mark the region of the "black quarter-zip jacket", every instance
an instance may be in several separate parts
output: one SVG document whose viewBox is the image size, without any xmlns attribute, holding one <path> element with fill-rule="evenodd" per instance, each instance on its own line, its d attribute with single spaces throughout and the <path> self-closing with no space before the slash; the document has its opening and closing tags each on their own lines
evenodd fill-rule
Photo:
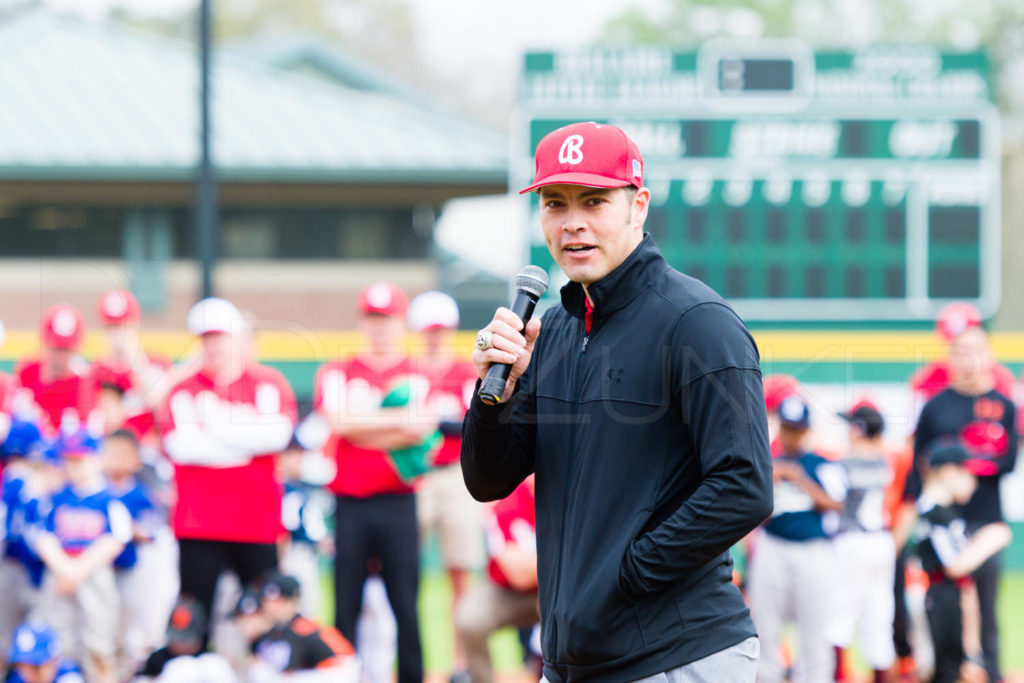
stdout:
<svg viewBox="0 0 1024 683">
<path fill-rule="evenodd" d="M 730 647 L 756 634 L 748 611 L 732 580 L 728 549 L 772 512 L 772 477 L 759 358 L 754 341 L 736 313 L 709 287 L 669 267 L 649 235 L 617 269 L 588 288 L 595 307 L 589 336 L 584 329 L 584 290 L 575 282 L 561 289 L 562 305 L 546 310 L 529 366 L 509 402 L 488 407 L 475 396 L 464 423 L 461 462 L 467 488 L 480 501 L 506 497 L 529 474 L 535 471 L 539 591 L 545 676 L 551 681 L 630 681 L 683 665 Z"/>
</svg>

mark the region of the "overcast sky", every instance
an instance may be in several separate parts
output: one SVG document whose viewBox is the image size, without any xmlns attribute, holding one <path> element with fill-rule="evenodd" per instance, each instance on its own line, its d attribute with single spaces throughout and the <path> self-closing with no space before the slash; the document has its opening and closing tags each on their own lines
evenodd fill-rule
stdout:
<svg viewBox="0 0 1024 683">
<path fill-rule="evenodd" d="M 519 54 L 525 49 L 576 46 L 589 40 L 601 29 L 608 18 L 622 11 L 626 5 L 620 0 L 517 0 L 513 2 L 491 2 L 476 0 L 406 0 L 418 23 L 418 38 L 426 59 L 440 71 L 455 75 L 472 70 L 479 70 L 488 63 L 501 62 L 518 69 Z M 44 0 L 49 5 L 84 15 L 101 16 L 111 7 L 126 7 L 137 13 L 155 16 L 172 15 L 195 5 L 198 0 Z M 215 11 L 218 2 L 243 4 L 247 0 L 213 0 Z"/>
</svg>

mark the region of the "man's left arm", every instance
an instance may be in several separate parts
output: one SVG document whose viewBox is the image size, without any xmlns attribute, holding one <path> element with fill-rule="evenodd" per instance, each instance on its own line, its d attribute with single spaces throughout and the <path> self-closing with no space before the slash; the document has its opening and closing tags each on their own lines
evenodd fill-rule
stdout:
<svg viewBox="0 0 1024 683">
<path fill-rule="evenodd" d="M 693 450 L 700 463 L 701 481 L 691 495 L 663 522 L 633 542 L 623 562 L 620 579 L 627 592 L 636 595 L 652 592 L 686 577 L 726 551 L 771 514 L 773 508 L 772 473 L 763 390 L 756 346 L 738 317 L 729 308 L 716 304 L 704 304 L 681 319 L 690 331 L 676 352 L 679 356 L 673 375 L 684 382 L 679 393 L 683 421 L 689 425 Z"/>
</svg>

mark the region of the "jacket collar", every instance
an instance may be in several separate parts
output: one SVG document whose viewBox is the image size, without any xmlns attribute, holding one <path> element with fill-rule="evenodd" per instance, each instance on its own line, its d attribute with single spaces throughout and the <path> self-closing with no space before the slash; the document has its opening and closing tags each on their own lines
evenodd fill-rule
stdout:
<svg viewBox="0 0 1024 683">
<path fill-rule="evenodd" d="M 594 319 L 601 319 L 613 313 L 630 302 L 645 289 L 654 277 L 668 267 L 650 234 L 645 232 L 643 239 L 626 260 L 604 278 L 590 285 L 589 291 L 594 304 Z M 581 283 L 570 282 L 560 289 L 562 304 L 568 313 L 577 318 L 584 319 L 586 294 Z"/>
</svg>

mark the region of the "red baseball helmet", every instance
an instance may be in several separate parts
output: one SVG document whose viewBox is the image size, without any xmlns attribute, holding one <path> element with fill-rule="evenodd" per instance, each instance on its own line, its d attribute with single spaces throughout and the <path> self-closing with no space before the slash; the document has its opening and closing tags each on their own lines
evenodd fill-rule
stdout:
<svg viewBox="0 0 1024 683">
<path fill-rule="evenodd" d="M 50 348 L 77 349 L 80 344 L 85 332 L 85 322 L 81 313 L 74 307 L 68 304 L 58 304 L 51 307 L 44 312 L 40 325 L 40 333 L 44 347 Z"/>
<path fill-rule="evenodd" d="M 980 311 L 974 306 L 965 302 L 953 302 L 942 308 L 936 322 L 936 328 L 939 333 L 946 341 L 950 341 L 971 327 L 982 325 L 982 317 Z"/>
<path fill-rule="evenodd" d="M 406 295 L 401 288 L 391 282 L 375 282 L 364 289 L 359 296 L 359 310 L 364 314 L 373 314 L 389 316 L 405 316 L 409 303 Z"/>
<path fill-rule="evenodd" d="M 98 316 L 101 322 L 106 325 L 137 322 L 140 316 L 140 310 L 137 300 L 131 292 L 121 289 L 106 291 L 101 297 L 98 304 Z"/>
<path fill-rule="evenodd" d="M 783 400 L 792 395 L 798 393 L 800 385 L 798 381 L 792 376 L 785 374 L 771 374 L 763 378 L 763 386 L 765 399 L 766 409 L 769 413 L 776 412 Z"/>
</svg>

